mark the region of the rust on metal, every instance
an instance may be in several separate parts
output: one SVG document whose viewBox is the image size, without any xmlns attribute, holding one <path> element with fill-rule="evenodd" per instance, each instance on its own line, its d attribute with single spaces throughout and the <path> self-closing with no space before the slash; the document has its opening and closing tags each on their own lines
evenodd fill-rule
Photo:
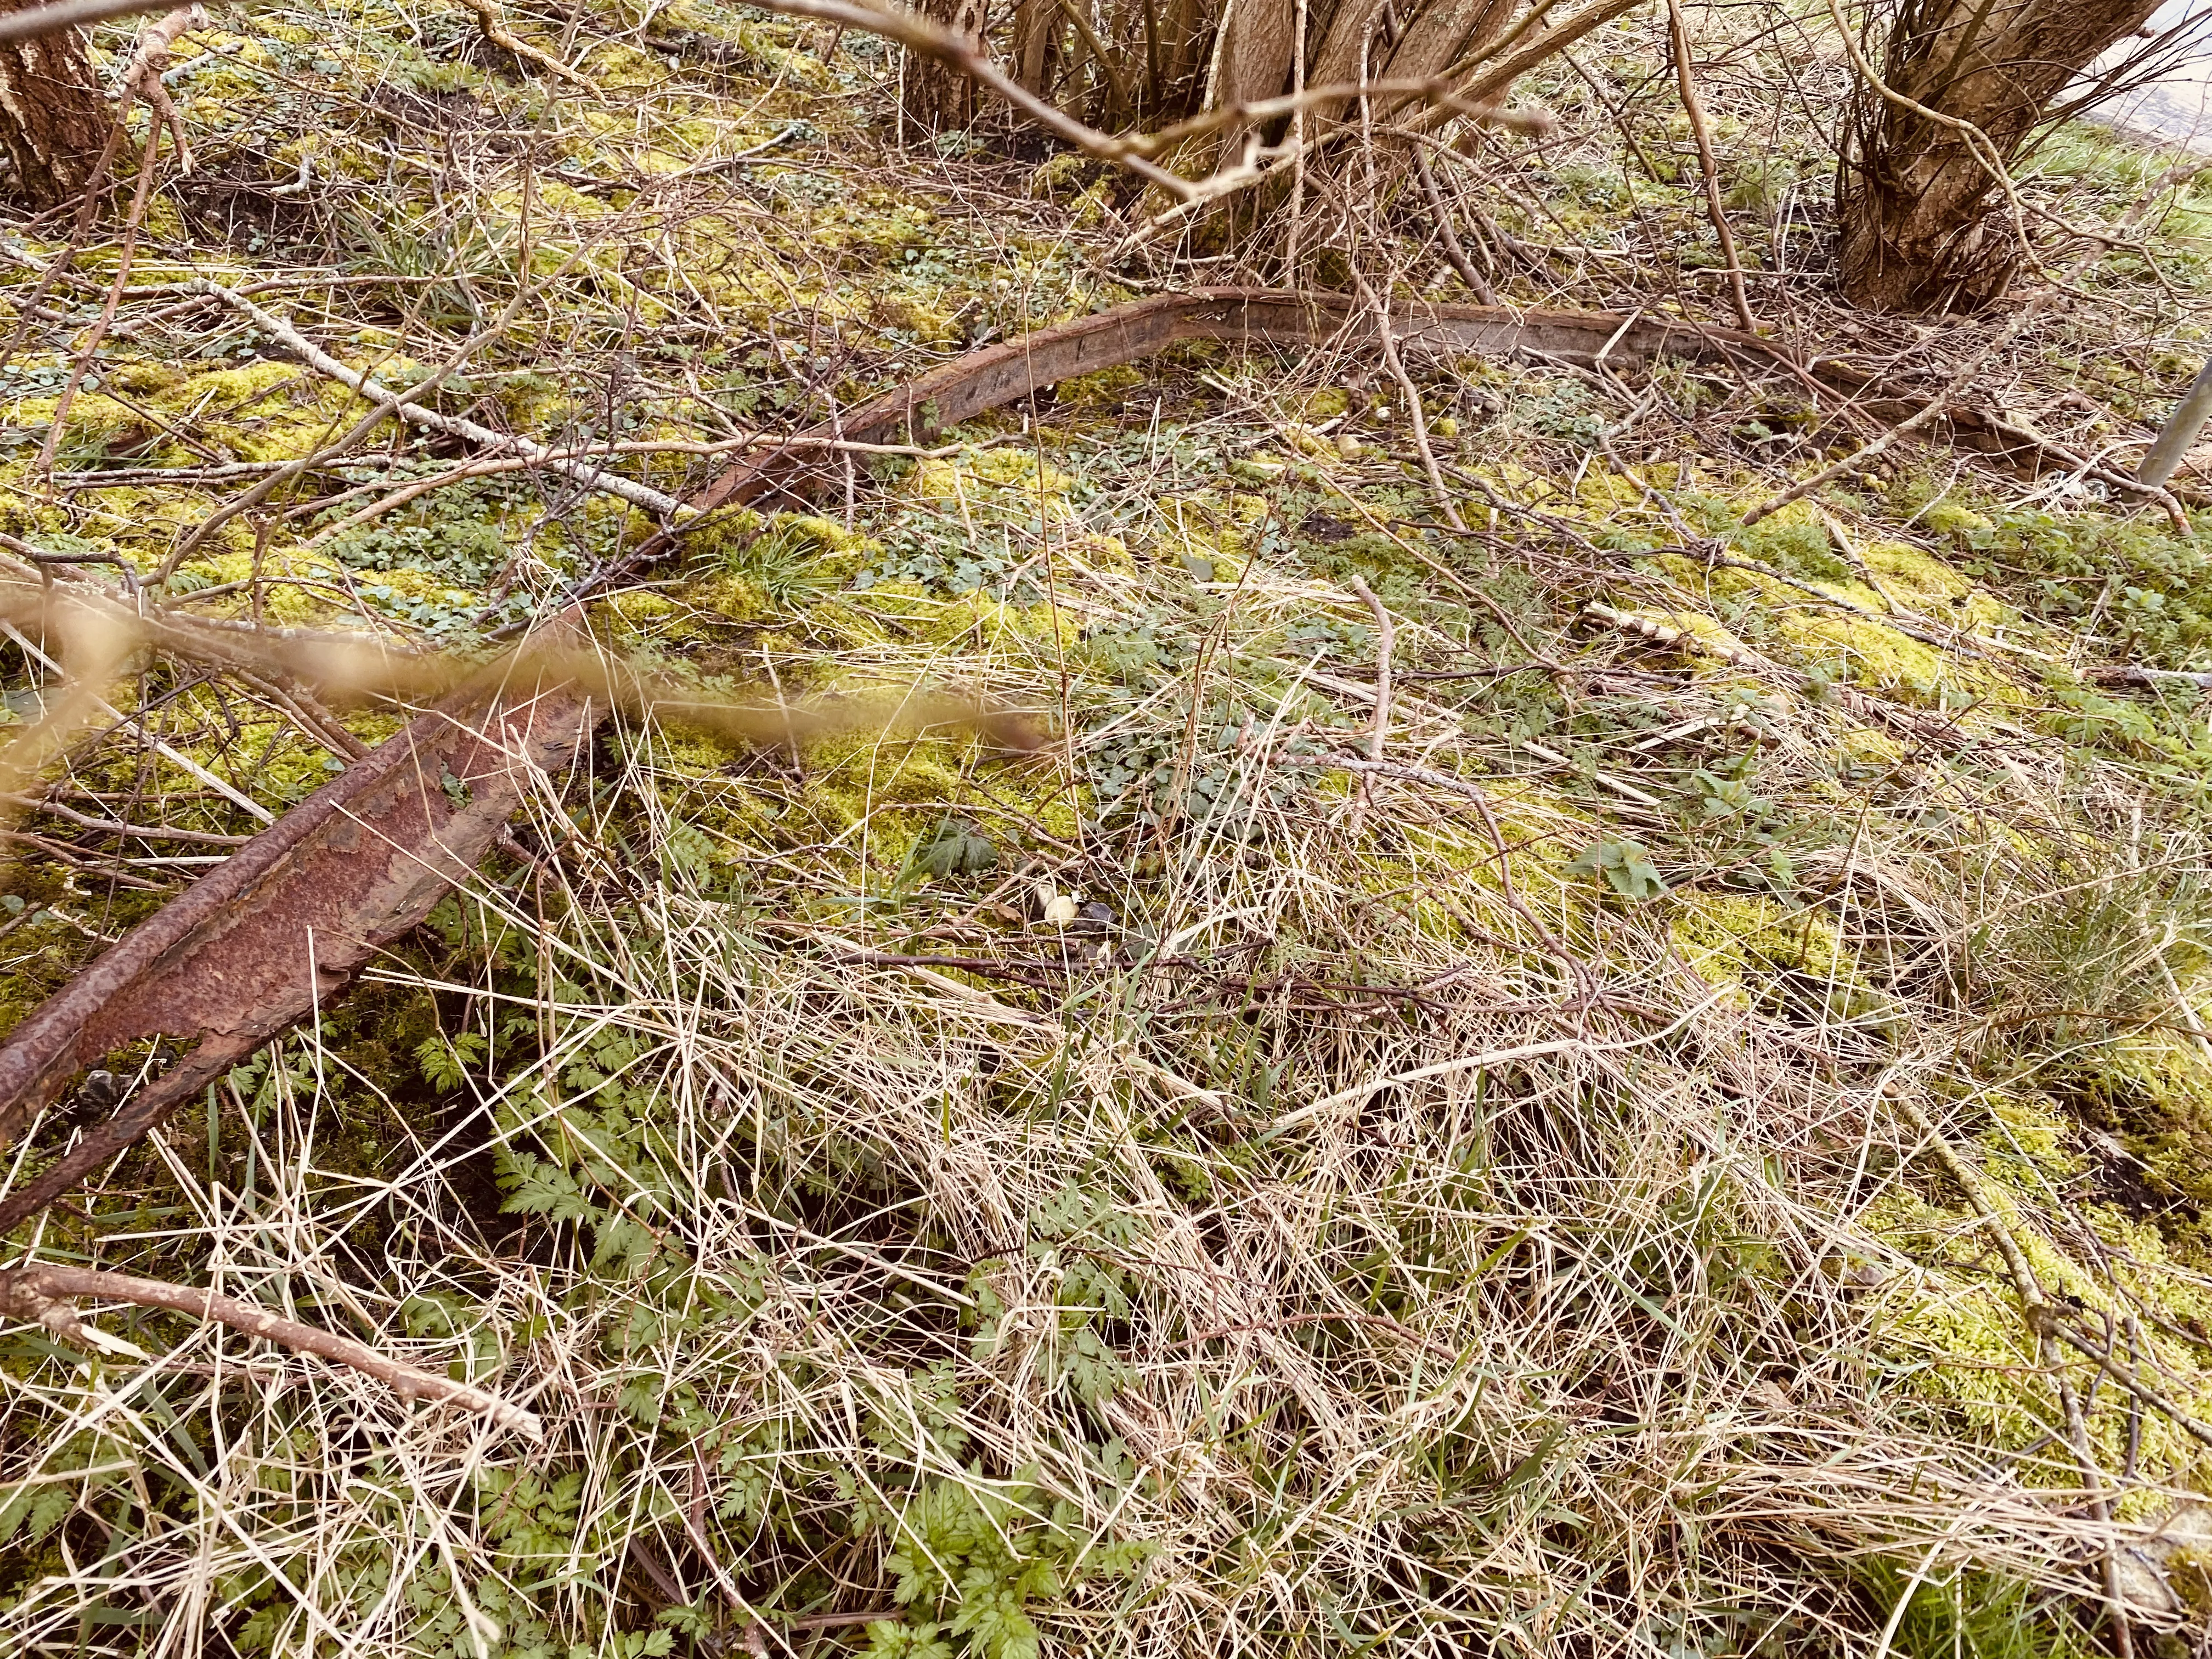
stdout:
<svg viewBox="0 0 2212 1659">
<path fill-rule="evenodd" d="M 717 476 L 686 503 L 699 509 L 743 506 L 772 494 L 811 496 L 838 475 L 818 447 L 824 441 L 871 443 L 918 441 L 1068 378 L 1138 361 L 1184 341 L 1372 349 L 1378 337 L 1376 318 L 1354 295 L 1263 289 L 1220 289 L 1144 298 L 965 354 L 799 435 L 805 442 L 750 456 Z M 1636 313 L 1626 313 L 1399 301 L 1389 313 L 1393 337 L 1402 348 L 1433 355 L 1510 358 L 1632 372 L 1668 359 L 1787 374 L 1802 386 L 1881 421 L 1898 418 L 1917 408 L 1913 399 L 1878 386 L 1874 372 L 1837 357 L 1798 363 L 1773 341 L 1735 328 Z M 1953 441 L 2033 466 L 2046 460 L 2039 447 L 1963 406 L 1946 412 Z M 667 549 L 678 532 L 665 532 L 638 550 L 641 556 Z"/>
<path fill-rule="evenodd" d="M 120 1151 L 264 1042 L 340 994 L 373 956 L 421 921 L 442 894 L 473 872 L 538 775 L 568 769 L 605 706 L 569 685 L 532 683 L 426 713 L 292 811 L 132 932 L 22 1021 L 0 1046 L 0 1142 L 11 1139 L 81 1071 L 130 1043 L 163 1037 L 194 1043 L 47 1171 L 0 1203 L 1 1233 Z"/>
</svg>

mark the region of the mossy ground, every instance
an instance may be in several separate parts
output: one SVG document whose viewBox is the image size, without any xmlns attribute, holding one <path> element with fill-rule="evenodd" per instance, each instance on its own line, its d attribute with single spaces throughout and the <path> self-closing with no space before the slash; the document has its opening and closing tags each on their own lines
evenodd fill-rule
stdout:
<svg viewBox="0 0 2212 1659">
<path fill-rule="evenodd" d="M 2212 1416 L 2212 1050 L 2203 1036 L 2212 733 L 2199 693 L 2120 694 L 2096 667 L 2212 668 L 2211 532 L 1917 449 L 1745 528 L 1741 520 L 1840 441 L 1796 389 L 1662 368 L 1648 385 L 1532 364 L 1416 363 L 1433 449 L 1466 532 L 1443 524 L 1396 386 L 1366 363 L 1185 347 L 969 424 L 944 454 L 860 459 L 816 500 L 716 519 L 593 612 L 608 642 L 712 697 L 820 706 L 950 692 L 1024 714 L 1048 740 L 1018 752 L 950 725 L 753 750 L 678 725 L 604 732 L 562 809 L 529 827 L 559 874 L 502 860 L 368 983 L 16 1243 L 127 1270 L 229 1281 L 552 1402 L 563 1426 L 542 1456 L 388 1419 L 307 1375 L 228 1395 L 231 1350 L 141 1373 L 11 1329 L 0 1474 L 0 1617 L 27 1643 L 197 1629 L 234 1650 L 512 1653 L 708 1651 L 818 1613 L 879 1615 L 797 1638 L 917 1656 L 1170 1644 L 1281 1652 L 1450 1640 L 1718 1653 L 1850 1650 L 1893 1621 L 1900 1651 L 2065 1651 L 2101 1618 L 2066 1524 L 2063 1425 L 1990 1234 L 1881 1103 L 1903 1087 L 1959 1139 L 2047 1290 L 2185 1413 Z M 186 39 L 172 80 L 198 157 L 156 195 L 120 315 L 57 434 L 58 399 L 116 256 L 88 245 L 0 370 L 0 529 L 145 580 L 268 465 L 315 455 L 366 407 L 179 279 L 247 285 L 351 367 L 410 383 L 519 301 L 434 402 L 555 446 L 626 442 L 625 474 L 679 492 L 721 463 L 680 449 L 823 417 L 960 350 L 1129 297 L 1106 256 L 1136 198 L 1091 165 L 984 133 L 918 153 L 884 149 L 882 50 L 702 0 L 599 21 L 515 21 L 595 84 L 578 97 L 483 46 L 471 21 L 364 3 Z M 205 535 L 152 599 L 221 619 L 358 628 L 470 652 L 637 541 L 638 515 L 545 472 L 472 477 L 357 517 L 464 458 L 396 425 Z M 250 684 L 150 664 L 42 791 L 82 817 L 229 836 L 295 802 L 345 762 Z M 2092 448 L 2186 383 L 2212 184 L 2192 179 L 2148 234 L 2162 282 L 2118 253 L 2011 368 L 2051 434 Z M 1683 295 L 1717 294 L 1698 182 L 1650 107 L 1643 172 L 1594 142 L 1502 155 L 1495 217 L 1545 261 L 1499 281 L 1536 304 L 1582 253 L 1671 246 Z M 10 1024 L 220 850 L 23 815 L 0 924 L 0 1024 Z M 2212 1477 L 2201 1440 L 2109 1379 L 2087 1388 L 2087 1430 L 2127 1523 L 2153 1524 Z M 1785 295 L 1787 222 L 1820 163 L 1769 147 L 1728 182 L 1762 296 Z M 2136 153 L 2069 130 L 2033 185 L 2111 216 L 2154 176 Z M 1381 635 L 1363 586 L 1393 618 L 1387 782 L 1328 769 L 1371 742 Z M 0 282 L 20 299 L 64 250 L 52 227 L 24 227 Z M 1593 599 L 1723 648 L 1734 663 L 1582 621 Z M 102 1316 L 155 1354 L 210 1340 L 179 1320 Z M 1625 25 L 1588 62 L 1617 91 L 1646 69 Z M 66 1102 L 25 1142 L 18 1176 L 44 1167 L 77 1125 Z M 30 639 L 7 647 L 11 718 L 37 710 Z M 1572 125 L 1585 93 L 1572 76 L 1544 86 Z M 1600 275 L 1583 302 L 1651 300 Z M 372 743 L 396 714 L 340 711 Z"/>
</svg>

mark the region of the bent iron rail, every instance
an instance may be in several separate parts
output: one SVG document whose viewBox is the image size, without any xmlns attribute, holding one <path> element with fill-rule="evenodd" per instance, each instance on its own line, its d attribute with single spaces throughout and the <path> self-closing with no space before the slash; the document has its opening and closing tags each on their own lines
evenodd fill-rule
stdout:
<svg viewBox="0 0 2212 1659">
<path fill-rule="evenodd" d="M 1355 295 L 1244 289 L 1216 289 L 1141 299 L 964 354 L 795 437 L 809 442 L 917 441 L 1070 377 L 1140 361 L 1184 341 L 1370 349 L 1377 343 L 1376 319 Z M 1880 422 L 1917 408 L 1911 398 L 1885 387 L 1875 372 L 1838 356 L 1797 362 L 1776 343 L 1741 330 L 1638 312 L 1625 313 L 1416 302 L 1393 306 L 1390 329 L 1398 346 L 1427 355 L 1549 361 L 1579 368 L 1642 369 L 1664 358 L 1787 375 L 1809 393 Z M 686 502 L 700 511 L 744 505 L 775 493 L 806 495 L 832 480 L 818 450 L 793 448 L 751 456 L 726 470 Z M 1951 442 L 2036 467 L 2057 459 L 2027 435 L 1962 405 L 1947 413 Z M 683 532 L 672 527 L 640 546 L 631 565 L 671 547 Z"/>
</svg>

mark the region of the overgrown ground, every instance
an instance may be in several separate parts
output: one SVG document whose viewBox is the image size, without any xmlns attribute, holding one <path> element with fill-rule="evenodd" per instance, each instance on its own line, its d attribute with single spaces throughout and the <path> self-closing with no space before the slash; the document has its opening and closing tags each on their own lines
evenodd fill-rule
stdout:
<svg viewBox="0 0 2212 1659">
<path fill-rule="evenodd" d="M 678 727 L 608 729 L 498 862 L 314 1030 L 277 1046 L 10 1249 L 216 1286 L 486 1382 L 546 1417 L 541 1449 L 213 1327 L 124 1308 L 99 1321 L 150 1358 L 86 1357 L 27 1326 L 0 1337 L 0 1626 L 25 1652 L 484 1655 L 806 1651 L 1018 1659 L 1032 1651 L 2063 1654 L 2106 1647 L 2114 1568 L 2138 1651 L 2199 1652 L 2212 1604 L 2212 1324 L 2209 729 L 2196 684 L 2115 690 L 2100 668 L 2212 669 L 2207 538 L 2067 476 L 2027 481 L 1936 446 L 1905 450 L 1746 529 L 1745 514 L 1855 440 L 1791 382 L 1668 367 L 1646 378 L 1486 362 L 1414 365 L 1457 533 L 1414 459 L 1403 392 L 1371 362 L 1182 349 L 964 428 L 937 453 L 856 460 L 817 508 L 719 520 L 595 610 L 609 643 L 749 703 L 955 690 L 1027 712 L 1049 741 L 1021 753 L 951 730 L 749 751 Z M 678 492 L 728 460 L 690 451 L 815 420 L 961 349 L 1182 281 L 1273 280 L 1231 236 L 1130 246 L 1150 206 L 1094 166 L 995 132 L 905 153 L 882 145 L 894 64 L 872 43 L 687 0 L 643 15 L 518 10 L 512 23 L 588 88 L 484 47 L 470 15 L 374 4 L 236 15 L 187 36 L 171 75 L 197 166 L 163 164 L 112 330 L 67 390 L 123 254 L 112 225 L 74 252 L 6 355 L 0 530 L 204 616 L 372 629 L 466 651 L 550 607 L 645 533 L 641 516 L 543 471 L 466 473 L 467 453 L 395 427 L 225 517 L 275 463 L 319 453 L 366 405 L 185 279 L 211 276 L 393 385 L 468 353 L 436 404 L 553 445 L 627 443 L 622 471 Z M 0 935 L 9 1024 L 242 836 L 316 787 L 398 715 L 320 709 L 279 687 L 148 663 L 99 732 L 19 798 Z M 1631 19 L 1540 85 L 1560 136 L 1491 139 L 1447 173 L 1510 301 L 1724 315 L 1690 145 L 1649 22 Z M 1974 395 L 2010 420 L 2124 468 L 2199 357 L 2212 185 L 2077 127 L 2039 153 L 2027 200 L 2124 239 L 1982 369 Z M 1849 318 L 1826 305 L 1822 123 L 1846 71 L 1809 24 L 1738 42 L 1722 13 L 1702 37 L 1753 305 L 1801 357 L 1845 353 L 1928 390 L 2004 326 Z M 1317 270 L 1458 299 L 1417 200 L 1344 220 L 1316 197 Z M 0 245 L 21 307 L 70 240 L 64 222 L 16 224 Z M 10 1168 L 33 1174 L 97 1109 L 81 1098 L 48 1113 Z M 38 707 L 42 645 L 13 638 L 9 708 Z"/>
</svg>

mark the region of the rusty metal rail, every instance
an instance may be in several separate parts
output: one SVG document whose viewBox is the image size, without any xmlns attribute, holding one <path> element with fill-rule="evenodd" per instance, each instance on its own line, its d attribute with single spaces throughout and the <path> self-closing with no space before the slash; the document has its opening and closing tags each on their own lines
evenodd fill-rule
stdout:
<svg viewBox="0 0 2212 1659">
<path fill-rule="evenodd" d="M 1218 289 L 1145 298 L 963 355 L 799 435 L 805 442 L 750 456 L 726 469 L 686 503 L 699 509 L 742 506 L 775 493 L 811 496 L 841 476 L 835 456 L 825 459 L 822 441 L 916 441 L 1070 377 L 1137 362 L 1187 340 L 1373 351 L 1380 337 L 1376 316 L 1353 295 Z M 1400 349 L 1431 356 L 1513 359 L 1632 372 L 1669 359 L 1787 376 L 1838 412 L 1847 408 L 1877 422 L 1895 419 L 1919 405 L 1866 368 L 1837 357 L 1796 361 L 1776 343 L 1737 329 L 1638 313 L 1601 313 L 1419 302 L 1394 305 L 1389 325 Z M 1943 429 L 1953 443 L 2039 467 L 2052 459 L 2031 441 L 1967 407 L 1948 410 Z M 668 529 L 640 547 L 635 563 L 666 550 L 681 532 Z"/>
<path fill-rule="evenodd" d="M 0 1201 L 0 1235 L 120 1152 L 270 1038 L 340 995 L 373 956 L 421 921 L 442 894 L 473 872 L 538 776 L 564 773 L 576 758 L 605 706 L 563 684 L 532 684 L 470 697 L 422 715 L 292 811 L 129 934 L 22 1021 L 0 1046 L 0 1141 L 9 1140 L 81 1071 L 129 1043 L 163 1037 L 194 1045 L 137 1091 L 50 1168 Z"/>
</svg>

